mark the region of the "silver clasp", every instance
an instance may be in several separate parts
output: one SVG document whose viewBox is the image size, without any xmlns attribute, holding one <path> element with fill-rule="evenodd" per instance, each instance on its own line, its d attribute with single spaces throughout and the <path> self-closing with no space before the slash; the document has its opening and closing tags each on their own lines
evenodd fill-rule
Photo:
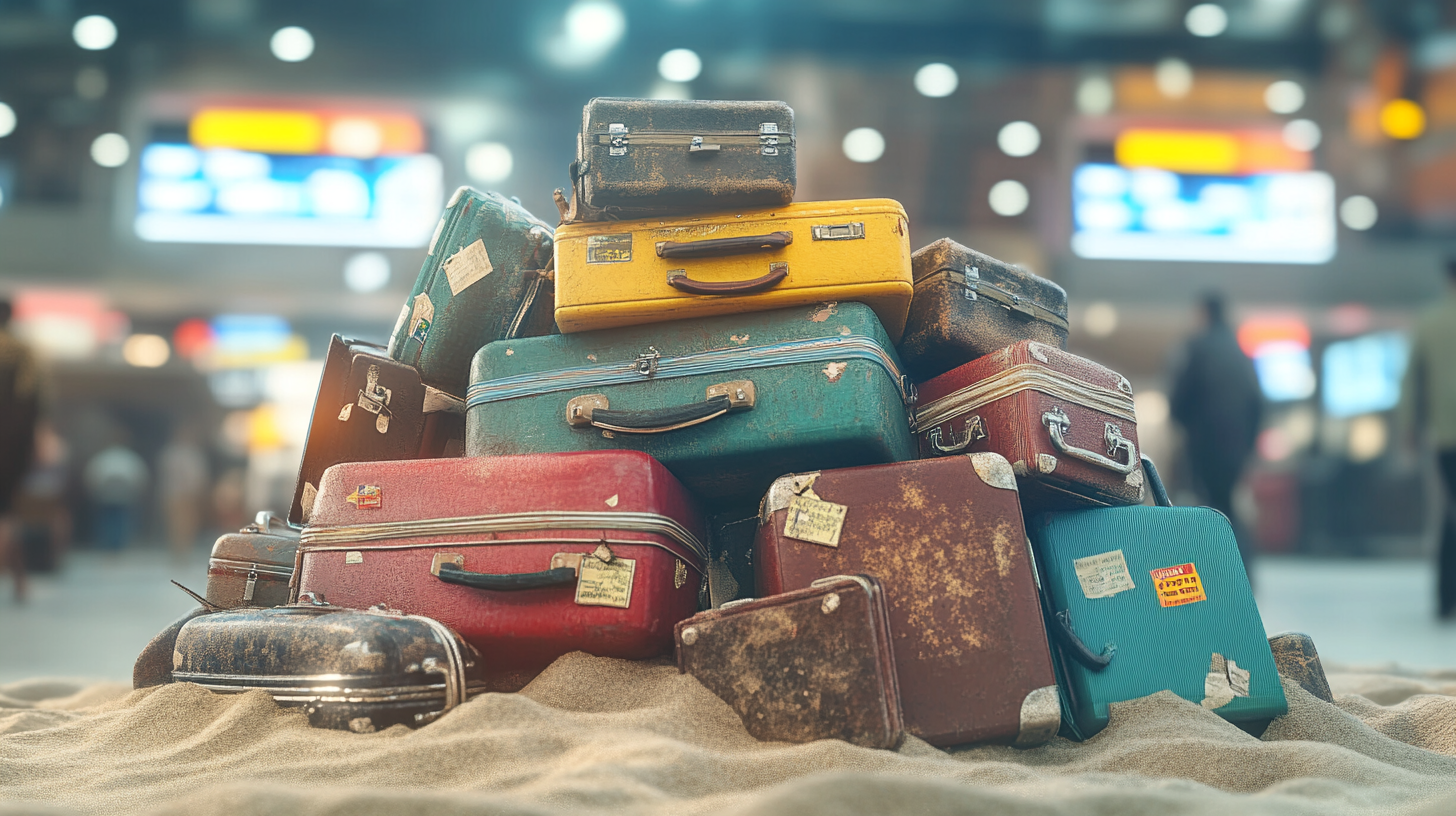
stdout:
<svg viewBox="0 0 1456 816">
<path fill-rule="evenodd" d="M 967 266 L 964 271 L 965 283 L 965 288 L 964 292 L 966 300 L 975 301 L 978 299 L 978 291 L 980 279 L 979 271 L 978 267 L 972 266 Z"/>
<path fill-rule="evenodd" d="M 380 368 L 376 365 L 371 365 L 367 371 L 365 388 L 358 393 L 358 405 L 364 410 L 376 415 L 376 429 L 380 434 L 387 433 L 392 413 L 388 407 L 392 397 L 392 391 L 379 385 Z"/>
<path fill-rule="evenodd" d="M 639 374 L 646 377 L 651 377 L 656 374 L 658 367 L 658 363 L 661 356 L 655 346 L 649 346 L 648 350 L 639 354 L 633 364 L 633 369 Z"/>
<path fill-rule="evenodd" d="M 628 127 L 621 123 L 612 123 L 608 125 L 609 135 L 609 156 L 623 156 L 626 152 L 628 141 Z"/>
<path fill-rule="evenodd" d="M 759 142 L 762 156 L 778 156 L 779 133 L 778 124 L 771 122 L 760 124 Z"/>
</svg>

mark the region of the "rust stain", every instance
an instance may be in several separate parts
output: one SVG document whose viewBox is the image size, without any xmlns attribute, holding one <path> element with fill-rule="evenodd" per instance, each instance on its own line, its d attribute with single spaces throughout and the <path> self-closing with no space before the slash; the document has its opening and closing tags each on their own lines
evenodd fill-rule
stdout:
<svg viewBox="0 0 1456 816">
<path fill-rule="evenodd" d="M 830 362 L 822 370 L 830 382 L 834 383 L 838 382 L 847 367 L 847 363 L 843 362 Z"/>
<path fill-rule="evenodd" d="M 902 502 L 913 510 L 924 511 L 928 505 L 927 497 L 922 489 L 912 481 L 906 480 L 901 483 Z"/>
<path fill-rule="evenodd" d="M 813 322 L 825 322 L 830 317 L 837 314 L 837 302 L 825 304 L 821 307 L 810 313 L 809 320 Z"/>
</svg>

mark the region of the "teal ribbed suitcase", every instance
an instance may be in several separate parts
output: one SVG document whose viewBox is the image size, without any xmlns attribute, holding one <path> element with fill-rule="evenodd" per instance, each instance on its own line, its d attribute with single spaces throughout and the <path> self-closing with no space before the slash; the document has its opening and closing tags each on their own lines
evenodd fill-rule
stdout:
<svg viewBox="0 0 1456 816">
<path fill-rule="evenodd" d="M 399 316 L 387 347 L 390 358 L 417 367 L 425 384 L 463 399 L 472 357 L 484 344 L 499 339 L 552 333 L 553 329 L 554 287 L 547 269 L 553 254 L 553 230 L 514 201 L 497 194 L 460 187 L 451 198 L 438 224 L 414 287 Z"/>
<path fill-rule="evenodd" d="M 498 342 L 484 346 L 474 358 L 467 401 L 466 455 L 485 456 L 583 450 L 637 449 L 657 458 L 713 508 L 760 497 L 774 479 L 786 473 L 911 460 L 917 455 L 908 409 L 914 391 L 875 312 L 860 303 L 831 304 Z"/>
<path fill-rule="evenodd" d="M 1165 689 L 1213 711 L 1255 734 L 1288 708 L 1256 604 L 1229 521 L 1209 508 L 1171 507 L 1150 459 L 1142 461 L 1158 507 L 1133 506 L 1035 514 L 1027 527 L 1040 566 L 1049 633 L 1053 640 L 1064 714 L 1064 733 L 1077 739 L 1088 738 L 1108 725 L 1109 704 L 1139 698 Z"/>
</svg>

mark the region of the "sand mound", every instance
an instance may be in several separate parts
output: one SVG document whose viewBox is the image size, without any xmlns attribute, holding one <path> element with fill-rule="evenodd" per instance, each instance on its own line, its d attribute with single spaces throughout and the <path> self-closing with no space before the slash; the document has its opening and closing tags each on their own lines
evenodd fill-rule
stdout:
<svg viewBox="0 0 1456 816">
<path fill-rule="evenodd" d="M 332 815 L 641 813 L 654 814 L 1083 814 L 1331 814 L 1456 812 L 1456 698 L 1430 692 L 1446 679 L 1367 674 L 1331 676 L 1339 704 L 1329 705 L 1286 683 L 1291 711 L 1258 740 L 1203 709 L 1165 692 L 1115 707 L 1110 728 L 1083 745 L 1061 740 L 1031 751 L 991 746 L 944 752 L 912 738 L 894 753 L 826 741 L 803 746 L 756 742 L 726 705 L 666 662 L 634 663 L 575 654 L 561 659 L 520 694 L 480 696 L 435 723 L 414 732 L 401 726 L 365 735 L 308 728 L 303 714 L 279 708 L 262 692 L 224 697 L 187 684 L 132 692 L 123 688 L 40 680 L 0 687 L 0 816 L 23 813 Z"/>
</svg>

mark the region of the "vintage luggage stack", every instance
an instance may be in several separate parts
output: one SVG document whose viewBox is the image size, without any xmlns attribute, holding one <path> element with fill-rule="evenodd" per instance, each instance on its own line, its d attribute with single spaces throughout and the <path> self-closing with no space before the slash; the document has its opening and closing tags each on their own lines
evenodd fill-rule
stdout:
<svg viewBox="0 0 1456 816">
<path fill-rule="evenodd" d="M 696 502 L 670 473 L 651 457 L 636 451 L 595 451 L 566 454 L 452 459 L 339 465 L 326 473 L 312 520 L 301 539 L 299 589 L 334 605 L 361 608 L 378 605 L 440 620 L 490 658 L 483 678 L 494 691 L 516 691 L 559 656 L 578 649 L 608 657 L 646 658 L 672 651 L 672 625 L 696 612 L 705 581 L 705 535 Z"/>
<path fill-rule="evenodd" d="M 1272 718 L 1286 712 L 1284 693 L 1231 526 L 1221 514 L 1207 508 L 1171 507 L 1149 459 L 1142 460 L 1159 505 L 1041 513 L 1031 516 L 1027 530 L 1039 556 L 1051 625 L 1058 641 L 1060 679 L 1067 707 L 1066 727 L 1078 738 L 1090 737 L 1108 724 L 1109 703 L 1134 699 L 1166 689 L 1258 734 Z"/>
<path fill-rule="evenodd" d="M 990 741 L 1028 747 L 1044 743 L 1056 733 L 1060 716 L 1053 670 L 1041 616 L 1033 564 L 1023 527 L 1016 482 L 1009 464 L 999 454 L 983 452 L 934 460 L 788 475 L 776 481 L 764 499 L 757 543 L 758 591 L 764 595 L 806 587 L 822 577 L 852 573 L 871 574 L 884 583 L 907 731 L 937 746 Z"/>
</svg>

